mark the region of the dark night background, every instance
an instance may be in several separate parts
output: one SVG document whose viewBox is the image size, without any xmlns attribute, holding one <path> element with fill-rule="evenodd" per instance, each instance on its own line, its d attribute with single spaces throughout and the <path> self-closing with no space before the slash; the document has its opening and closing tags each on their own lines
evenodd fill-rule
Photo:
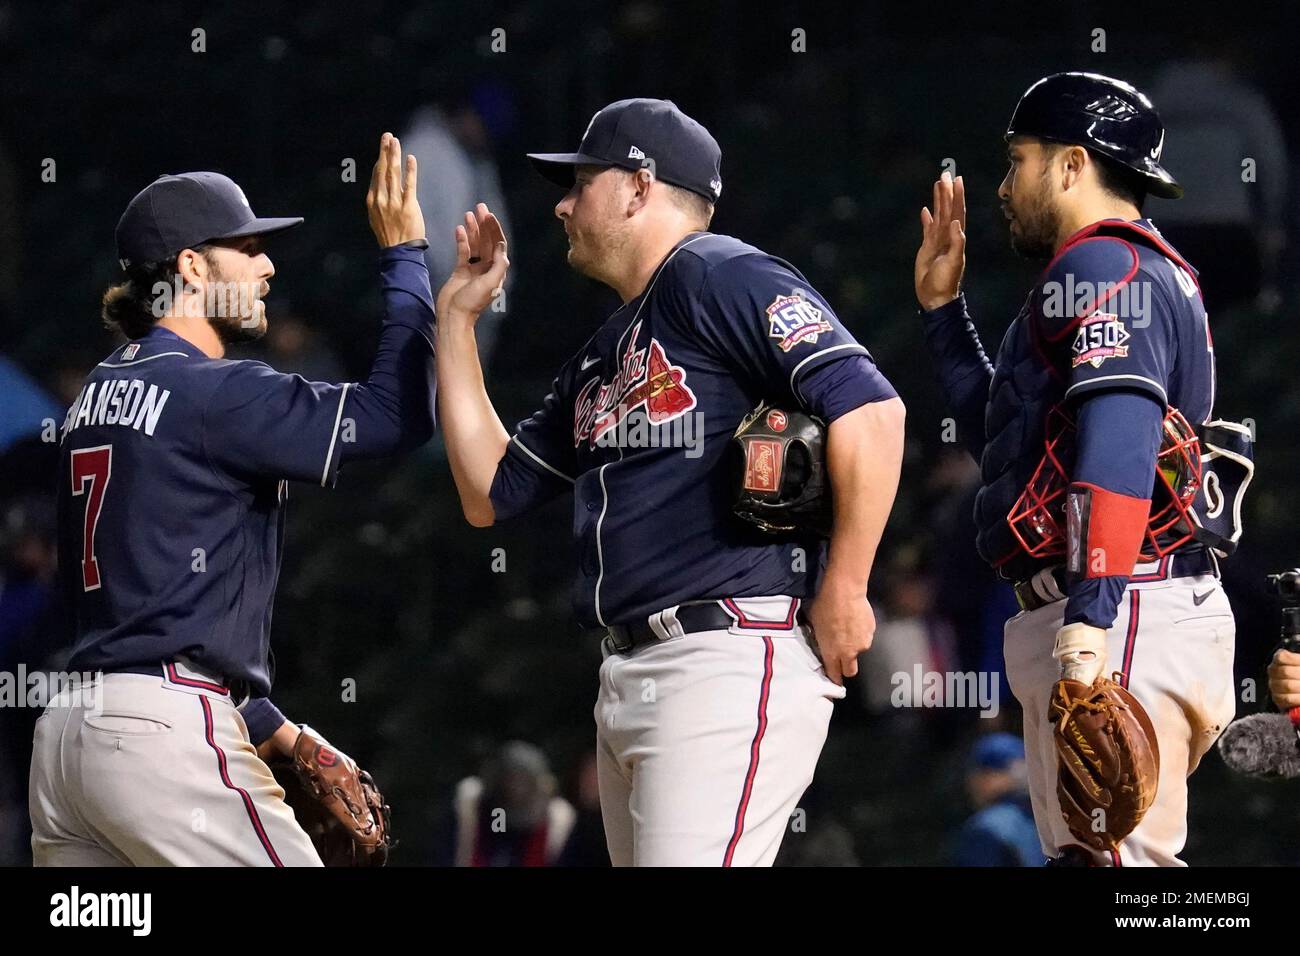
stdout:
<svg viewBox="0 0 1300 956">
<path fill-rule="evenodd" d="M 1238 623 L 1237 678 L 1258 678 L 1277 634 L 1277 609 L 1262 585 L 1263 573 L 1300 564 L 1295 437 L 1300 429 L 1300 388 L 1296 388 L 1297 202 L 1286 152 L 1300 146 L 1293 29 L 1261 12 L 1203 14 L 1195 4 L 1139 24 L 1131 6 L 1048 5 L 946 12 L 909 6 L 641 2 L 384 3 L 352 8 L 267 1 L 253 5 L 0 3 L 0 357 L 25 371 L 63 412 L 87 371 L 116 344 L 99 323 L 98 297 L 118 275 L 112 232 L 128 199 L 160 173 L 213 168 L 236 178 L 260 215 L 305 215 L 306 225 L 275 239 L 268 316 L 296 332 L 248 352 L 284 370 L 364 377 L 374 350 L 381 301 L 363 195 L 380 133 L 404 134 L 418 109 L 438 104 L 469 162 L 499 175 L 511 234 L 512 287 L 486 375 L 497 410 L 510 425 L 539 405 L 554 372 L 617 304 L 612 293 L 567 269 L 555 188 L 533 173 L 524 152 L 572 149 L 594 110 L 624 96 L 668 97 L 709 128 L 722 145 L 724 190 L 713 225 L 797 264 L 871 352 L 908 404 L 909 446 L 900 496 L 882 547 L 871 595 L 881 619 L 915 617 L 959 670 L 995 667 L 1004 593 L 975 560 L 968 515 L 969 469 L 941 438 L 946 412 L 923 349 L 911 283 L 920 209 L 945 158 L 954 158 L 970 196 L 967 293 L 990 350 L 1033 282 L 1035 268 L 1012 255 L 994 192 L 1004 173 L 1003 129 L 1019 94 L 1042 74 L 1081 68 L 1125 78 L 1151 94 L 1169 122 L 1164 164 L 1187 183 L 1239 180 L 1242 159 L 1257 159 L 1249 218 L 1187 223 L 1164 231 L 1202 273 L 1218 357 L 1220 417 L 1255 419 L 1258 467 L 1242 550 L 1225 568 Z M 463 523 L 438 437 L 403 462 L 349 466 L 334 491 L 295 485 L 273 634 L 278 670 L 274 698 L 290 718 L 311 723 L 375 773 L 395 808 L 402 864 L 446 861 L 454 786 L 506 740 L 524 739 L 546 751 L 561 793 L 582 808 L 582 763 L 592 745 L 598 647 L 572 623 L 568 498 L 514 524 L 478 531 Z M 952 835 L 969 811 L 961 780 L 971 742 L 988 729 L 1018 729 L 1009 693 L 996 721 L 969 711 L 881 712 L 855 687 L 838 709 L 806 809 L 807 832 L 788 835 L 782 862 L 944 863 Z M 0 419 L 29 433 L 0 453 L 0 668 L 58 666 L 64 648 L 48 590 L 54 446 L 39 442 L 39 420 L 21 422 L 0 376 Z M 1264 786 L 1232 777 L 1212 752 L 1191 781 L 1189 863 L 1292 864 L 1300 860 L 1299 784 Z M 34 711 L 0 712 L 0 862 L 26 863 L 26 762 Z M 1207 143 L 1223 146 L 1232 168 L 1214 168 Z M 1144 211 L 1159 224 L 1170 203 L 1151 199 Z M 341 683 L 356 680 L 356 702 L 341 701 Z M 791 50 L 794 29 L 806 31 L 806 53 Z M 191 51 L 194 29 L 206 31 L 206 52 Z M 345 159 L 356 160 L 356 182 L 341 181 Z M 495 548 L 505 549 L 505 573 L 492 571 Z M 504 30 L 505 52 L 491 49 L 496 28 Z"/>
</svg>

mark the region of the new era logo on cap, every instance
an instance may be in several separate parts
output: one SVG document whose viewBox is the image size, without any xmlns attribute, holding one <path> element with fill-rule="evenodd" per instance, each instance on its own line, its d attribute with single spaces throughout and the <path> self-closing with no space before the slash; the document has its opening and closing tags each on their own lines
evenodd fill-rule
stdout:
<svg viewBox="0 0 1300 956">
<path fill-rule="evenodd" d="M 720 196 L 722 189 L 720 169 L 721 151 L 716 141 L 703 126 L 683 113 L 671 101 L 654 99 L 627 99 L 608 105 L 593 115 L 577 151 L 572 153 L 528 154 L 536 168 L 548 179 L 567 188 L 572 187 L 575 165 L 614 166 L 634 171 L 652 163 L 656 179 L 690 190 L 713 202 Z"/>
</svg>

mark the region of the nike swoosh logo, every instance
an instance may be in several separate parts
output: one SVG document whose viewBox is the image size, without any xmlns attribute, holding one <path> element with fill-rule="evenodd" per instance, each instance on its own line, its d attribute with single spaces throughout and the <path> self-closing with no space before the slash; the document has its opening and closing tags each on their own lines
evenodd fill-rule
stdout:
<svg viewBox="0 0 1300 956">
<path fill-rule="evenodd" d="M 595 364 L 599 363 L 600 359 L 598 356 L 593 358 L 585 359 L 581 364 L 580 370 L 585 370 Z"/>
<path fill-rule="evenodd" d="M 1201 594 L 1193 593 L 1193 599 L 1194 605 L 1199 606 L 1212 594 L 1213 594 L 1215 589 L 1212 589 Z"/>
</svg>

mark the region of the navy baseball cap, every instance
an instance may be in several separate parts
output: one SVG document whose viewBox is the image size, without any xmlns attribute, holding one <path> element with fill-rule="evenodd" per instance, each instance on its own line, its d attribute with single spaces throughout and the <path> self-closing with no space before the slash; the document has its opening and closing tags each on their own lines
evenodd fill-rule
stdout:
<svg viewBox="0 0 1300 956">
<path fill-rule="evenodd" d="M 117 255 L 123 269 L 138 263 L 169 259 L 184 249 L 219 239 L 228 239 L 273 233 L 301 224 L 302 217 L 260 218 L 255 216 L 242 190 L 232 179 L 215 172 L 200 171 L 161 176 L 134 197 L 120 219 L 116 231 Z"/>
<path fill-rule="evenodd" d="M 977 740 L 972 749 L 969 762 L 971 770 L 981 769 L 986 770 L 1005 770 L 1015 762 L 1026 760 L 1024 742 L 1020 737 L 1004 732 L 997 732 L 983 736 Z"/>
<path fill-rule="evenodd" d="M 672 101 L 638 98 L 617 101 L 603 108 L 592 117 L 577 152 L 526 154 L 540 173 L 554 183 L 570 189 L 574 181 L 574 167 L 578 165 L 614 166 L 633 171 L 645 167 L 651 168 L 656 178 L 699 194 L 711 202 L 716 202 L 723 191 L 720 172 L 721 152 L 718 143 L 702 125 L 685 115 Z"/>
</svg>

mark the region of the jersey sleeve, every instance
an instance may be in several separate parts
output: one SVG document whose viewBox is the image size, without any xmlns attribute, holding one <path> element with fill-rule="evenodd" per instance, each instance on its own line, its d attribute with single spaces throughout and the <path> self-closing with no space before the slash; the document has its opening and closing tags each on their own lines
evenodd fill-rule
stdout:
<svg viewBox="0 0 1300 956">
<path fill-rule="evenodd" d="M 846 329 L 824 298 L 790 266 L 772 257 L 757 253 L 735 257 L 714 265 L 706 274 L 696 302 L 695 324 L 703 340 L 758 391 L 772 397 L 788 394 L 814 415 L 832 410 L 839 415 L 860 405 L 896 395 L 867 352 Z M 866 361 L 850 366 L 854 373 L 841 377 L 812 375 L 831 363 L 857 357 Z"/>
<path fill-rule="evenodd" d="M 1163 406 L 1168 404 L 1168 381 L 1173 365 L 1175 343 L 1174 314 L 1162 284 L 1141 269 L 1138 251 L 1132 244 L 1119 238 L 1101 237 L 1084 240 L 1055 262 L 1039 291 L 1040 331 L 1051 345 L 1065 351 L 1066 399 L 1075 400 L 1089 394 L 1110 390 L 1135 390 L 1149 395 Z"/>
<path fill-rule="evenodd" d="M 935 366 L 941 386 L 958 425 L 958 436 L 976 462 L 980 462 L 985 444 L 985 419 L 994 369 L 985 351 L 978 332 L 969 314 L 964 293 L 960 293 L 954 300 L 932 311 L 922 310 L 926 345 Z"/>
<path fill-rule="evenodd" d="M 248 699 L 239 709 L 246 725 L 251 743 L 256 747 L 268 739 L 287 721 L 269 697 L 254 697 Z"/>
<path fill-rule="evenodd" d="M 573 435 L 573 404 L 566 387 L 568 376 L 566 367 L 555 380 L 540 409 L 519 423 L 497 468 L 490 492 L 496 521 L 507 520 L 531 510 L 572 488 L 576 478 L 576 453 Z"/>
<path fill-rule="evenodd" d="M 1071 499 L 1087 501 L 1067 523 L 1067 554 L 1078 555 L 1080 567 L 1071 569 L 1063 623 L 1081 622 L 1107 629 L 1113 624 L 1133 567 L 1138 558 L 1146 526 L 1165 409 L 1146 394 L 1104 392 L 1088 396 L 1078 411 L 1078 444 L 1069 493 Z"/>
<path fill-rule="evenodd" d="M 232 474 L 318 482 L 331 487 L 336 479 L 340 456 L 338 450 L 347 391 L 356 386 L 309 382 L 300 375 L 280 373 L 259 361 L 235 362 L 208 402 L 203 423 L 205 452 L 212 464 Z"/>
<path fill-rule="evenodd" d="M 897 392 L 866 354 L 853 354 L 842 360 L 835 360 L 819 366 L 801 378 L 800 391 L 810 411 L 827 422 L 831 422 L 862 405 L 898 397 Z"/>
<path fill-rule="evenodd" d="M 425 443 L 433 433 L 435 407 L 434 314 L 427 269 L 420 250 L 399 245 L 381 251 L 380 260 L 384 317 L 370 374 L 364 382 L 336 384 L 309 382 L 299 375 L 281 373 L 258 361 L 234 362 L 207 401 L 203 424 L 205 450 L 211 463 L 233 474 L 319 482 L 323 486 L 334 486 L 341 462 L 402 453 Z"/>
</svg>

